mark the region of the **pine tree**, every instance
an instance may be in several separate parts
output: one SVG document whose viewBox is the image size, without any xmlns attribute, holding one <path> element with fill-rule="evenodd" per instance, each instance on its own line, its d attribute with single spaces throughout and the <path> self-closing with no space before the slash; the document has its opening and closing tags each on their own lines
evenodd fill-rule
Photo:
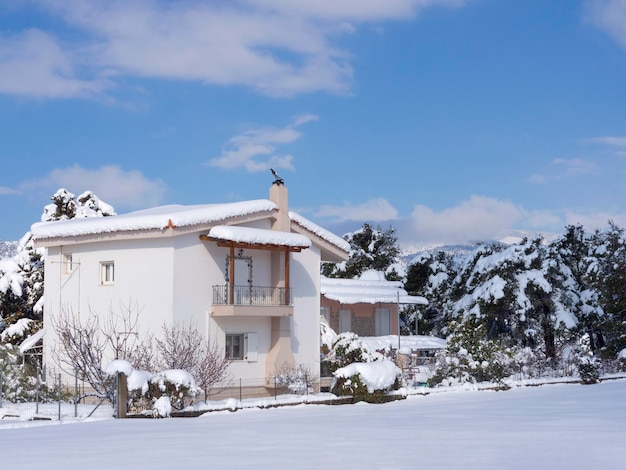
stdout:
<svg viewBox="0 0 626 470">
<path fill-rule="evenodd" d="M 22 319 L 33 320 L 29 323 L 29 327 L 20 334 L 3 335 L 6 341 L 17 342 L 41 328 L 43 321 L 44 256 L 44 249 L 35 249 L 31 233 L 27 232 L 18 243 L 17 254 L 11 258 L 0 261 L 0 330 L 10 327 Z M 116 215 L 111 206 L 101 201 L 90 190 L 84 193 L 76 200 L 74 194 L 61 187 L 51 198 L 52 203 L 45 206 L 40 220 L 46 222 L 66 220 L 76 217 L 86 217 Z"/>
<path fill-rule="evenodd" d="M 76 216 L 76 206 L 75 195 L 64 188 L 60 188 L 51 198 L 53 202 L 45 206 L 41 219 L 42 222 L 65 220 L 71 219 Z"/>
<path fill-rule="evenodd" d="M 400 251 L 394 229 L 390 227 L 384 231 L 380 226 L 374 228 L 366 222 L 362 228 L 353 233 L 344 235 L 344 239 L 349 242 L 351 247 L 350 256 L 347 262 L 335 265 L 326 263 L 322 266 L 322 274 L 328 277 L 345 278 L 357 278 L 364 272 L 371 269 L 384 272 L 388 280 L 399 280 L 400 276 L 393 266 L 397 261 Z"/>
<path fill-rule="evenodd" d="M 620 351 L 626 347 L 626 236 L 623 229 L 609 220 L 609 228 L 604 232 L 596 232 L 591 239 L 593 260 L 589 268 L 591 283 L 599 293 L 600 302 L 604 310 L 604 315 L 594 319 L 595 321 L 589 325 L 590 335 L 596 334 L 596 344 L 605 358 L 615 359 Z"/>
</svg>

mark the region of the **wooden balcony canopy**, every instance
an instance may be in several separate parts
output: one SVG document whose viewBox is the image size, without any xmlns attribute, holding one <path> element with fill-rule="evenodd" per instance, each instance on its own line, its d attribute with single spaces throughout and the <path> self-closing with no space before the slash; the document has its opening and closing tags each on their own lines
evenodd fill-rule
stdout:
<svg viewBox="0 0 626 470">
<path fill-rule="evenodd" d="M 222 226 L 212 227 L 208 234 L 199 236 L 203 240 L 216 242 L 218 246 L 230 248 L 230 261 L 229 272 L 234 274 L 229 277 L 229 299 L 234 300 L 235 280 L 234 272 L 235 268 L 235 248 L 278 251 L 284 253 L 284 305 L 289 305 L 290 277 L 290 252 L 299 252 L 311 246 L 311 242 L 309 238 L 303 235 L 288 232 L 237 226 Z"/>
<path fill-rule="evenodd" d="M 311 246 L 311 240 L 303 235 L 288 232 L 284 232 L 271 230 L 236 226 L 216 226 L 210 229 L 208 235 L 202 235 L 199 237 L 203 240 L 216 242 L 220 247 L 243 248 L 289 252 L 299 252 Z"/>
</svg>

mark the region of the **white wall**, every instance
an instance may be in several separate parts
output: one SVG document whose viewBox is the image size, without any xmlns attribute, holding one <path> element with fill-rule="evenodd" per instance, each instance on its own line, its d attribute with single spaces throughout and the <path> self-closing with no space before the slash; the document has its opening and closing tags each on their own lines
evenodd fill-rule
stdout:
<svg viewBox="0 0 626 470">
<path fill-rule="evenodd" d="M 50 348 L 57 347 L 52 316 L 58 317 L 60 313 L 77 315 L 85 322 L 90 315 L 97 315 L 101 322 L 107 321 L 111 314 L 120 315 L 127 311 L 139 313 L 138 335 L 143 338 L 149 333 L 158 333 L 163 323 L 170 322 L 173 302 L 173 250 L 169 239 L 146 239 L 114 242 L 110 241 L 50 248 L 46 257 L 44 296 L 44 326 L 47 330 L 45 340 L 45 361 L 50 364 Z M 102 261 L 113 261 L 115 268 L 115 282 L 111 285 L 100 285 L 100 266 Z M 66 274 L 63 263 L 64 254 L 72 253 L 72 260 L 76 267 L 73 273 Z"/>
<path fill-rule="evenodd" d="M 317 248 L 312 247 L 299 253 L 294 253 L 291 265 L 291 283 L 293 287 L 294 307 L 294 315 L 292 321 L 292 349 L 297 365 L 309 366 L 316 376 L 319 372 L 320 352 L 320 327 L 319 323 L 320 313 L 320 253 Z"/>
</svg>

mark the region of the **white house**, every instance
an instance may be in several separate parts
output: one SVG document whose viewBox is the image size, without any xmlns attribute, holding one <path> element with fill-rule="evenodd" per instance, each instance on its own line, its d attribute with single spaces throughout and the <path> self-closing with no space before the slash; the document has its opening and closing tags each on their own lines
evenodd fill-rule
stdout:
<svg viewBox="0 0 626 470">
<path fill-rule="evenodd" d="M 231 371 L 233 377 L 243 378 L 248 386 L 264 386 L 275 371 L 286 363 L 316 368 L 319 364 L 320 263 L 346 261 L 350 247 L 346 241 L 288 209 L 288 192 L 282 181 L 276 181 L 270 188 L 268 199 L 232 203 L 185 206 L 171 205 L 116 216 L 78 219 L 34 224 L 31 229 L 36 245 L 47 249 L 45 260 L 44 323 L 46 329 L 44 361 L 51 363 L 51 349 L 57 344 L 52 320 L 66 311 L 86 318 L 90 312 L 103 315 L 134 302 L 140 310 L 140 333 L 161 334 L 162 325 L 193 325 L 207 337 L 218 342 L 232 360 Z"/>
</svg>

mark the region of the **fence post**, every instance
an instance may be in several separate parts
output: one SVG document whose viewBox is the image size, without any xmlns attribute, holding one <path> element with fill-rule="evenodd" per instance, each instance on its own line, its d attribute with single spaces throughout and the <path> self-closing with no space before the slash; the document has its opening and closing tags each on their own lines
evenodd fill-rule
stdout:
<svg viewBox="0 0 626 470">
<path fill-rule="evenodd" d="M 126 407 L 128 399 L 127 379 L 126 375 L 122 372 L 118 372 L 116 381 L 117 387 L 116 395 L 117 397 L 117 418 L 127 418 L 127 412 Z"/>
<path fill-rule="evenodd" d="M 36 394 L 35 398 L 36 402 L 36 412 L 34 413 L 38 414 L 39 412 L 39 399 L 40 379 L 40 370 L 38 365 L 37 364 L 36 371 Z"/>
<path fill-rule="evenodd" d="M 78 383 L 77 370 L 75 370 L 75 379 L 74 398 L 74 416 L 76 419 L 77 415 L 78 395 Z"/>
<path fill-rule="evenodd" d="M 240 398 L 239 400 L 241 403 L 242 399 L 242 380 L 240 377 L 239 383 L 240 381 L 239 388 L 239 394 Z"/>
<path fill-rule="evenodd" d="M 60 422 L 61 418 L 61 407 L 62 393 L 61 374 L 62 373 L 59 373 L 58 380 L 58 419 Z"/>
</svg>

